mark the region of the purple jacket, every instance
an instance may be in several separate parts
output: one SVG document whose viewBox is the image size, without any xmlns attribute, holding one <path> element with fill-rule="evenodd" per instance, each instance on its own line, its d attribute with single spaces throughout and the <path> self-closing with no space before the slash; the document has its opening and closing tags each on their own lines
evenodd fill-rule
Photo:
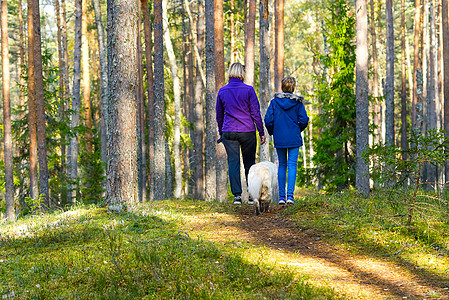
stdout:
<svg viewBox="0 0 449 300">
<path fill-rule="evenodd" d="M 223 132 L 251 132 L 257 130 L 260 136 L 264 136 L 263 124 L 260 112 L 260 107 L 258 99 L 254 89 L 252 86 L 244 84 L 242 79 L 235 78 L 230 78 L 229 83 L 220 89 L 217 96 L 216 115 L 220 137 Z"/>
</svg>

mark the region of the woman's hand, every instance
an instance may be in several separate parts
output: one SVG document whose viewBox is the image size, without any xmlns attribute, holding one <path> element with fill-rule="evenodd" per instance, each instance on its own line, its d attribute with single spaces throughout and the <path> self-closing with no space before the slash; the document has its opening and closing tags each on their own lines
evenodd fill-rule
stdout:
<svg viewBox="0 0 449 300">
<path fill-rule="evenodd" d="M 260 145 L 263 145 L 264 144 L 266 140 L 265 136 L 260 136 Z"/>
</svg>

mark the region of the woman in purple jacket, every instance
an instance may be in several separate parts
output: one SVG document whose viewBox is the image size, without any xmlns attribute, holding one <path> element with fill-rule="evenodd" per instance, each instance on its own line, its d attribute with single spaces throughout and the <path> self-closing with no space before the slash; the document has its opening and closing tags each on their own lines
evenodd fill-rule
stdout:
<svg viewBox="0 0 449 300">
<path fill-rule="evenodd" d="M 292 77 L 284 77 L 281 82 L 283 93 L 276 93 L 274 99 L 271 100 L 264 119 L 267 130 L 270 135 L 273 135 L 274 145 L 277 151 L 279 163 L 278 172 L 279 196 L 279 204 L 294 204 L 294 191 L 296 182 L 297 164 L 299 149 L 303 144 L 301 133 L 307 126 L 309 119 L 303 103 L 303 97 L 293 94 L 296 86 L 296 80 Z M 287 193 L 285 190 L 287 180 Z M 287 168 L 288 170 L 288 182 L 287 179 Z"/>
<path fill-rule="evenodd" d="M 231 189 L 234 196 L 234 204 L 242 204 L 241 198 L 242 190 L 240 174 L 240 150 L 241 148 L 245 171 L 246 181 L 251 166 L 255 164 L 255 156 L 257 143 L 256 132 L 256 126 L 260 137 L 260 143 L 264 144 L 265 140 L 259 102 L 253 87 L 243 83 L 245 72 L 244 66 L 240 63 L 233 63 L 228 71 L 229 83 L 220 89 L 217 96 L 216 115 L 220 137 L 226 149 Z M 251 204 L 251 198 L 248 203 Z"/>
</svg>

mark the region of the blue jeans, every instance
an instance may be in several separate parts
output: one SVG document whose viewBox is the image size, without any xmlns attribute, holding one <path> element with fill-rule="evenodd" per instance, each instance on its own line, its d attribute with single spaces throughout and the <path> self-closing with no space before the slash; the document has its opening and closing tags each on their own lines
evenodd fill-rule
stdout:
<svg viewBox="0 0 449 300">
<path fill-rule="evenodd" d="M 297 167 L 297 163 L 299 152 L 299 147 L 297 148 L 276 148 L 278 156 L 279 164 L 278 173 L 279 195 L 281 197 L 289 196 L 293 196 L 296 182 Z M 287 195 L 285 192 L 285 188 L 287 179 L 287 168 L 288 170 Z"/>
</svg>

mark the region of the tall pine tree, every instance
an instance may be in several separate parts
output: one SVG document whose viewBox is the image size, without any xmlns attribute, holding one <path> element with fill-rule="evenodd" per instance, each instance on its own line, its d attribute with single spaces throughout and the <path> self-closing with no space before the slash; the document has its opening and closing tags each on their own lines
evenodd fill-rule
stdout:
<svg viewBox="0 0 449 300">
<path fill-rule="evenodd" d="M 355 20 L 354 15 L 347 0 L 337 0 L 329 3 L 329 16 L 325 21 L 325 31 L 329 49 L 328 53 L 320 58 L 327 71 L 326 75 L 317 76 L 317 87 L 316 96 L 320 113 L 314 119 L 314 128 L 320 128 L 319 138 L 314 139 L 315 147 L 315 154 L 313 158 L 317 173 L 323 186 L 333 189 L 342 189 L 354 184 L 355 180 L 355 93 L 354 89 L 355 81 Z"/>
</svg>

